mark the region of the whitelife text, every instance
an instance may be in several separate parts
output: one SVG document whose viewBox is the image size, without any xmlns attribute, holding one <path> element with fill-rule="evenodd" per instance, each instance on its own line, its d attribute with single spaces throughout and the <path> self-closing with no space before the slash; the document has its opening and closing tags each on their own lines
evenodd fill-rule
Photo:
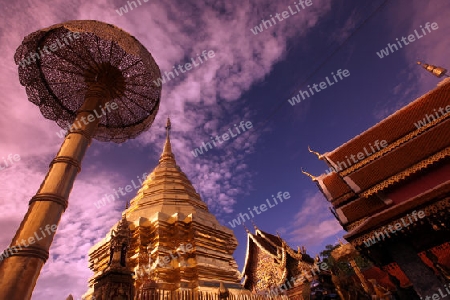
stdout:
<svg viewBox="0 0 450 300">
<path fill-rule="evenodd" d="M 350 167 L 353 163 L 358 163 L 358 162 L 388 146 L 388 144 L 386 140 L 381 140 L 383 141 L 375 140 L 373 147 L 371 142 L 370 144 L 369 142 L 369 148 L 373 151 L 371 152 L 365 147 L 363 147 L 363 151 L 357 153 L 356 155 L 352 154 L 351 154 L 349 159 L 348 156 L 345 156 L 347 163 L 345 162 L 340 162 L 338 161 L 335 167 L 330 167 L 328 170 L 324 171 L 328 174 L 332 172 L 339 172 Z M 373 149 L 376 148 L 377 150 Z"/>
<path fill-rule="evenodd" d="M 279 204 L 277 203 L 277 199 L 278 199 L 282 204 L 284 198 L 284 200 L 286 200 L 290 198 L 290 196 L 289 192 L 284 192 L 284 193 L 280 191 L 279 193 L 278 191 L 277 198 L 273 195 L 272 194 L 273 201 L 274 199 L 274 204 L 271 205 L 270 199 L 266 199 L 267 206 L 265 203 L 264 203 L 258 206 L 253 206 L 253 211 L 258 215 L 262 213 L 263 212 L 267 211 L 268 208 L 272 208 Z M 249 215 L 246 213 L 240 213 L 237 219 L 236 218 L 234 219 L 230 222 L 228 222 L 233 229 L 237 226 L 235 225 L 241 225 L 241 218 L 242 220 L 242 224 L 251 219 Z M 252 209 L 248 208 L 248 210 L 252 218 L 254 218 L 254 213 L 253 215 Z M 244 215 L 248 219 L 246 220 L 245 221 Z M 259 207 L 260 211 L 257 211 Z"/>
<path fill-rule="evenodd" d="M 350 76 L 350 72 L 346 69 L 345 68 L 342 72 L 340 68 L 339 70 L 336 71 L 336 75 L 332 71 L 331 75 L 334 80 L 334 82 L 328 78 L 328 76 L 325 77 L 326 81 L 323 81 L 318 84 L 314 83 L 312 86 L 308 85 L 309 94 L 307 90 L 304 91 L 300 90 L 298 94 L 292 98 L 287 100 L 293 107 L 296 103 L 300 103 L 301 101 L 314 95 L 314 91 L 318 93 L 319 92 L 326 89 L 328 87 L 333 85 L 339 81 L 336 77 L 337 75 L 341 81 L 345 78 L 349 76 Z"/>
<path fill-rule="evenodd" d="M 233 131 L 230 127 L 227 131 L 231 134 L 225 133 L 221 135 L 222 136 L 216 135 L 215 139 L 212 137 L 210 137 L 215 148 L 217 146 L 215 142 L 216 141 L 218 142 L 217 143 L 221 144 L 230 139 L 230 135 L 232 139 L 242 133 L 241 132 L 236 124 L 234 124 L 235 127 Z M 204 148 L 206 153 L 208 150 L 207 145 L 211 150 L 213 147 L 210 142 L 204 142 L 201 144 L 203 145 L 198 148 L 196 148 L 192 151 L 191 152 L 194 157 L 196 157 L 201 154 L 203 154 L 203 152 L 202 148 Z M 239 126 L 243 132 L 253 127 L 252 123 L 248 120 L 244 125 L 244 121 L 241 121 Z M 237 134 L 233 134 L 234 130 Z M 221 137 L 223 140 L 222 142 L 220 139 Z"/>
<path fill-rule="evenodd" d="M 427 32 L 430 33 L 432 28 L 432 30 L 436 30 L 439 28 L 437 23 L 435 22 L 432 23 L 428 22 L 424 25 L 424 29 L 421 24 L 420 26 L 421 30 L 423 34 L 424 35 L 419 35 L 421 34 L 416 31 L 418 30 L 414 30 L 414 34 L 411 34 L 406 37 L 402 36 L 400 40 L 396 37 L 397 45 L 394 43 L 392 44 L 388 43 L 386 48 L 382 49 L 378 52 L 376 52 L 376 53 L 380 59 L 381 59 L 387 56 L 391 53 L 393 53 L 403 47 L 402 44 L 405 46 L 417 40 L 427 35 Z M 390 49 L 390 53 L 389 52 Z"/>
</svg>

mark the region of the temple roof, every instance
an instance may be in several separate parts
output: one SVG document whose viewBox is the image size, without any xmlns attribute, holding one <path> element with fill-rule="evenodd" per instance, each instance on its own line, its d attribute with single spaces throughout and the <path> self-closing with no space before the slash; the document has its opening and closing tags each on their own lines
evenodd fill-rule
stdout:
<svg viewBox="0 0 450 300">
<path fill-rule="evenodd" d="M 259 248 L 263 252 L 273 257 L 275 263 L 279 265 L 279 267 L 285 270 L 285 277 L 286 277 L 291 270 L 287 270 L 288 266 L 287 265 L 288 260 L 292 260 L 304 262 L 311 265 L 314 261 L 309 255 L 300 251 L 300 247 L 297 251 L 289 247 L 285 241 L 281 237 L 270 234 L 261 230 L 255 226 L 255 233 L 253 234 L 247 231 L 247 249 L 244 268 L 241 274 L 245 277 L 243 284 L 246 287 L 246 283 L 252 275 L 252 268 L 256 267 L 252 265 L 251 257 L 256 257 L 255 251 L 255 247 Z M 280 281 L 284 281 L 286 278 L 284 278 Z"/>
<path fill-rule="evenodd" d="M 362 133 L 356 136 L 347 142 L 330 152 L 325 154 L 327 158 L 333 161 L 345 161 L 345 156 L 358 153 L 361 149 L 369 144 L 374 142 L 374 139 L 380 138 L 386 140 L 389 144 L 405 136 L 409 133 L 418 129 L 413 124 L 424 118 L 425 114 L 431 114 L 435 108 L 444 107 L 450 104 L 448 94 L 450 91 L 450 79 L 445 79 L 442 84 L 397 111 Z"/>
<path fill-rule="evenodd" d="M 450 156 L 450 113 L 436 113 L 441 107 L 445 111 L 450 102 L 450 79 L 445 79 L 439 86 L 412 102 L 332 151 L 322 155 L 326 162 L 339 171 L 315 177 L 317 182 L 327 198 L 334 203 L 345 201 L 353 195 L 357 194 L 367 197 L 406 179 L 412 175 L 421 172 L 436 163 Z M 385 139 L 387 146 L 378 150 L 372 151 L 376 140 L 380 142 Z M 350 160 L 350 154 L 355 156 L 362 152 L 365 158 L 355 161 Z M 424 125 L 417 128 L 418 121 L 427 120 Z M 340 161 L 343 170 L 336 168 Z M 436 121 L 430 117 L 426 119 L 426 115 L 435 117 Z M 348 166 L 342 166 L 344 161 Z"/>
</svg>

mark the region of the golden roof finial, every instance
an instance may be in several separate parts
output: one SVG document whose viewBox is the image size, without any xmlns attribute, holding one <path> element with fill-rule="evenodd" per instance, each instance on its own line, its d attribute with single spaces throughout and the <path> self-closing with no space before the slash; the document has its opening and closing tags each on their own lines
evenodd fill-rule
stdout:
<svg viewBox="0 0 450 300">
<path fill-rule="evenodd" d="M 320 160 L 322 160 L 323 159 L 323 155 L 315 151 L 311 150 L 310 146 L 308 144 L 308 151 L 311 153 L 315 154 L 318 158 Z"/>
<path fill-rule="evenodd" d="M 276 231 L 276 234 L 278 238 L 279 238 L 283 245 L 285 245 L 285 242 L 281 237 L 278 231 Z"/>
<path fill-rule="evenodd" d="M 251 222 L 255 230 L 258 230 L 258 228 L 254 222 L 253 221 L 252 219 Z"/>
<path fill-rule="evenodd" d="M 126 201 L 125 209 L 128 209 L 130 205 L 129 201 Z"/>
<path fill-rule="evenodd" d="M 247 233 L 251 233 L 250 232 L 246 226 L 244 225 L 246 224 L 242 224 Z"/>
<path fill-rule="evenodd" d="M 312 181 L 317 181 L 316 177 L 307 172 L 302 169 L 304 168 L 301 168 L 301 172 L 312 179 Z"/>
<path fill-rule="evenodd" d="M 440 67 L 432 65 L 431 65 L 418 61 L 417 64 L 422 66 L 423 68 L 437 77 L 440 78 L 444 76 L 450 77 L 450 76 L 446 74 L 447 70 L 447 69 Z"/>
</svg>

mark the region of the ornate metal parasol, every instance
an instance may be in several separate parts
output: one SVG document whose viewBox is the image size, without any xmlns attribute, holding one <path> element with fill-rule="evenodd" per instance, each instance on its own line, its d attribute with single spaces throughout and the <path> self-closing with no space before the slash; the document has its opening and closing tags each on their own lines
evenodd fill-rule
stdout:
<svg viewBox="0 0 450 300">
<path fill-rule="evenodd" d="M 118 109 L 107 111 L 104 107 L 105 114 L 98 110 L 96 116 L 101 115 L 98 127 L 93 137 L 101 141 L 123 142 L 138 135 L 149 128 L 155 118 L 159 105 L 161 87 L 156 86 L 153 81 L 161 76 L 159 68 L 149 52 L 132 36 L 115 26 L 97 21 L 70 21 L 40 30 L 27 36 L 17 50 L 15 56 L 15 61 L 19 66 L 19 76 L 21 84 L 25 86 L 30 101 L 39 106 L 44 117 L 55 121 L 61 128 L 67 128 L 67 124 L 75 121 L 77 113 L 84 103 L 88 88 L 97 84 L 102 85 L 110 102 L 118 104 Z"/>
<path fill-rule="evenodd" d="M 161 76 L 159 68 L 150 54 L 141 43 L 132 36 L 115 26 L 96 21 L 69 21 L 34 32 L 26 37 L 15 53 L 15 61 L 19 68 L 20 83 L 25 86 L 29 100 L 39 106 L 44 117 L 55 121 L 61 128 L 68 129 L 68 133 L 44 180 L 35 196 L 31 199 L 29 208 L 9 248 L 11 254 L 0 263 L 0 295 L 6 299 L 17 300 L 30 299 L 41 269 L 49 255 L 49 249 L 62 214 L 68 206 L 68 198 L 77 174 L 81 169 L 81 162 L 85 153 L 93 138 L 103 141 L 123 142 L 138 135 L 150 127 L 157 113 L 160 100 L 161 88 L 152 82 Z"/>
</svg>

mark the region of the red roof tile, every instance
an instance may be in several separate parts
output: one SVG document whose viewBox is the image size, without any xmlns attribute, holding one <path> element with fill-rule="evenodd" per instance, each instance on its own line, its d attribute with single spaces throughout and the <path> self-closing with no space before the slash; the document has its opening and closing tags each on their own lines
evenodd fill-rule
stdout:
<svg viewBox="0 0 450 300">
<path fill-rule="evenodd" d="M 450 104 L 450 80 L 409 104 L 375 125 L 334 150 L 325 156 L 335 162 L 345 162 L 345 156 L 354 155 L 362 151 L 364 147 L 368 147 L 370 142 L 372 145 L 375 140 L 385 140 L 390 144 L 411 132 L 417 130 L 414 124 L 425 117 L 426 114 L 432 114 L 434 109 L 444 108 Z"/>
<path fill-rule="evenodd" d="M 384 180 L 410 167 L 428 157 L 445 148 L 450 146 L 450 118 L 444 122 L 433 128 L 409 142 L 399 147 L 351 174 L 349 176 L 363 191 Z"/>
</svg>

